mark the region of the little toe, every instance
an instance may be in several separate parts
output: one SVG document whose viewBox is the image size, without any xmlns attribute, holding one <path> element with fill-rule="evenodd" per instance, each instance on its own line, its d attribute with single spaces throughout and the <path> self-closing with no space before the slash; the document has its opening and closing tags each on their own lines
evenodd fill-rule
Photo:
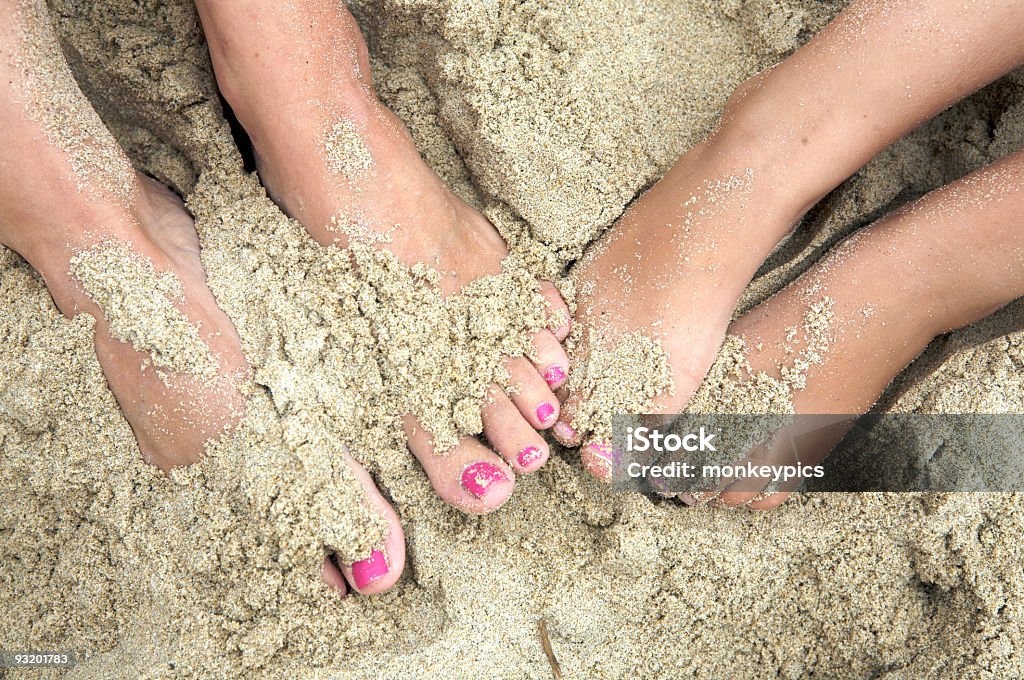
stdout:
<svg viewBox="0 0 1024 680">
<path fill-rule="evenodd" d="M 521 413 L 506 394 L 496 386 L 492 386 L 482 412 L 484 433 L 490 443 L 506 460 L 517 473 L 534 472 L 545 463 L 549 455 L 548 445 L 533 427 L 523 419 Z"/>
<path fill-rule="evenodd" d="M 483 514 L 497 509 L 510 497 L 515 485 L 515 474 L 500 457 L 473 437 L 463 437 L 453 449 L 446 453 L 438 453 L 435 449 L 430 434 L 420 426 L 413 416 L 405 416 L 404 426 L 409 448 L 420 462 L 437 494 L 448 503 L 465 512 L 473 514 Z"/>
<path fill-rule="evenodd" d="M 551 282 L 541 280 L 540 291 L 548 308 L 549 328 L 558 341 L 564 341 L 571 329 L 571 315 L 568 307 L 558 290 Z"/>
<path fill-rule="evenodd" d="M 555 395 L 528 360 L 520 358 L 506 360 L 506 365 L 512 387 L 511 400 L 519 410 L 525 420 L 534 428 L 540 430 L 546 429 L 554 425 L 559 415 L 559 402 Z"/>
<path fill-rule="evenodd" d="M 385 519 L 388 528 L 383 544 L 373 549 L 369 557 L 349 565 L 339 564 L 331 556 L 325 559 L 321 573 L 325 582 L 343 592 L 350 589 L 360 594 L 369 595 L 380 593 L 390 589 L 398 580 L 403 572 L 405 561 L 405 541 L 400 521 L 392 506 L 381 494 L 367 471 L 353 460 L 349 459 L 349 465 L 354 475 L 365 489 L 369 505 Z"/>
<path fill-rule="evenodd" d="M 321 569 L 321 578 L 327 585 L 343 594 L 347 594 L 348 588 L 345 578 L 340 569 L 332 558 L 328 556 L 324 558 Z"/>
<path fill-rule="evenodd" d="M 572 423 L 579 404 L 579 397 L 572 395 L 562 401 L 559 418 L 552 428 L 552 432 L 555 438 L 563 445 L 569 447 L 574 447 L 579 445 L 581 441 L 581 436 L 574 428 Z"/>
<path fill-rule="evenodd" d="M 548 331 L 540 331 L 533 336 L 533 343 L 535 356 L 532 360 L 533 365 L 551 390 L 556 390 L 564 384 L 568 376 L 569 362 L 567 354 L 555 335 Z"/>
</svg>

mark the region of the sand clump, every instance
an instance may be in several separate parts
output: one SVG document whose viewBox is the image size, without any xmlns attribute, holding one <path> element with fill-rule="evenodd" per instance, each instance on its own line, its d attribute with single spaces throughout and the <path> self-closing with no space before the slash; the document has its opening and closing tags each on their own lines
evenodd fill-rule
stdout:
<svg viewBox="0 0 1024 680">
<path fill-rule="evenodd" d="M 201 337 L 199 327 L 191 322 L 176 305 L 185 302 L 180 280 L 171 272 L 158 273 L 151 262 L 131 249 L 126 243 L 106 242 L 74 255 L 70 264 L 72 273 L 90 298 L 100 307 L 112 336 L 148 354 L 156 367 L 207 379 L 217 374 L 217 362 Z"/>
<path fill-rule="evenodd" d="M 687 404 L 686 411 L 690 413 L 728 414 L 793 413 L 791 385 L 766 373 L 752 371 L 748 359 L 749 350 L 743 339 L 729 334 L 724 341 L 715 361 L 694 396 Z"/>
<path fill-rule="evenodd" d="M 834 301 L 827 295 L 809 304 L 800 325 L 787 328 L 781 356 L 770 371 L 753 369 L 749 357 L 752 349 L 744 338 L 734 335 L 727 335 L 711 368 L 699 387 L 685 407 L 685 413 L 704 414 L 794 414 L 793 393 L 806 388 L 806 377 L 810 367 L 823 363 L 831 342 Z M 794 347 L 799 336 L 802 347 L 798 351 Z"/>
<path fill-rule="evenodd" d="M 588 432 L 596 442 L 612 441 L 612 417 L 618 414 L 642 414 L 650 411 L 658 397 L 674 393 L 674 385 L 668 356 L 659 340 L 640 333 L 633 333 L 621 338 L 611 339 L 595 336 L 589 337 L 585 352 L 571 351 L 579 336 L 578 331 L 567 345 L 574 356 L 582 358 L 572 368 L 568 382 L 569 390 L 581 398 L 581 408 L 573 414 L 572 426 L 579 432 Z"/>
<path fill-rule="evenodd" d="M 94 358 L 91 317 L 61 317 L 38 277 L 15 255 L 0 249 L 0 564 L 0 648 L 74 648 L 82 660 L 71 677 L 468 677 L 551 677 L 536 625 L 543 618 L 565 677 L 1008 677 L 1019 670 L 1022 502 L 1019 495 L 799 495 L 772 514 L 724 513 L 611 492 L 581 472 L 576 452 L 557 452 L 539 474 L 524 479 L 501 512 L 470 518 L 440 502 L 402 442 L 398 391 L 415 379 L 414 345 L 400 335 L 407 326 L 440 330 L 441 338 L 493 338 L 500 328 L 439 305 L 415 317 L 430 284 L 372 253 L 322 248 L 282 214 L 243 166 L 220 108 L 195 12 L 188 1 L 90 3 L 56 0 L 50 5 L 60 38 L 84 89 L 136 165 L 184 194 L 196 219 L 211 288 L 239 331 L 257 383 L 237 449 L 226 439 L 206 462 L 167 479 L 145 465 Z M 375 84 L 436 171 L 499 226 L 525 268 L 556 278 L 680 152 L 706 134 L 734 85 L 806 41 L 842 4 L 797 1 L 517 3 L 362 0 L 351 5 L 370 36 Z M 756 304 L 796 277 L 828 247 L 871 219 L 1024 143 L 1024 83 L 1018 73 L 989 87 L 903 140 L 823 201 L 766 263 L 741 305 Z M 941 339 L 886 394 L 884 408 L 1013 408 L 1024 356 L 1017 305 L 985 323 Z M 379 542 L 371 522 L 346 524 L 344 448 L 368 469 L 401 516 L 410 548 L 406 575 L 391 593 L 375 598 L 337 598 L 319 583 L 315 572 L 325 549 Z M 453 405 L 476 394 L 473 380 L 446 389 L 422 416 L 454 419 Z"/>
<path fill-rule="evenodd" d="M 335 173 L 344 177 L 350 181 L 357 181 L 365 178 L 374 163 L 372 155 L 365 141 L 361 132 L 355 123 L 349 120 L 342 119 L 334 123 L 326 133 L 323 142 L 328 167 Z"/>
<path fill-rule="evenodd" d="M 794 414 L 793 392 L 806 388 L 806 377 L 810 367 L 822 363 L 830 345 L 834 300 L 825 296 L 809 303 L 801 324 L 786 329 L 787 334 L 778 363 L 771 372 L 754 370 L 749 360 L 750 350 L 744 338 L 732 335 L 725 338 L 708 373 L 682 411 L 694 414 Z M 595 442 L 613 441 L 613 420 L 615 416 L 639 416 L 654 412 L 660 400 L 673 394 L 675 389 L 668 357 L 659 340 L 636 332 L 614 342 L 601 338 L 590 338 L 585 351 L 572 353 L 583 358 L 573 368 L 569 382 L 570 392 L 583 398 L 581 408 L 573 416 L 573 426 L 579 431 L 588 433 Z M 567 344 L 571 350 L 581 340 L 578 327 Z M 799 338 L 800 350 L 795 349 Z"/>
</svg>

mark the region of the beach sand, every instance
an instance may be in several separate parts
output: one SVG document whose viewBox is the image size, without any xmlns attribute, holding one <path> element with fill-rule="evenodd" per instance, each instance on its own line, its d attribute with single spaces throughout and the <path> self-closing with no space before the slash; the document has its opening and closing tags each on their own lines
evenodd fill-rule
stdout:
<svg viewBox="0 0 1024 680">
<path fill-rule="evenodd" d="M 556 279 L 638 194 L 708 132 L 731 90 L 747 76 L 780 60 L 823 26 L 845 3 L 813 0 L 540 0 L 522 3 L 458 0 L 359 0 L 351 5 L 370 41 L 375 81 L 384 101 L 407 123 L 422 154 L 444 179 L 499 226 L 517 256 L 508 274 L 474 299 L 441 309 L 423 292 L 430 276 L 406 272 L 368 247 L 349 255 L 317 245 L 279 211 L 244 165 L 221 107 L 195 11 L 187 0 L 51 1 L 52 18 L 80 85 L 137 167 L 183 194 L 196 219 L 211 288 L 238 328 L 253 369 L 252 413 L 238 438 L 213 447 L 207 462 L 167 477 L 145 465 L 94 356 L 90 317 L 63 318 L 39 278 L 15 253 L 0 252 L 0 649 L 73 649 L 81 660 L 69 677 L 553 677 L 537 625 L 542 620 L 565 678 L 1013 677 L 1023 669 L 1024 501 L 1012 494 L 804 494 L 771 513 L 728 512 L 612 492 L 582 472 L 576 452 L 558 450 L 540 473 L 522 479 L 507 506 L 487 517 L 469 517 L 439 501 L 403 441 L 398 418 L 448 377 L 443 361 L 480 359 L 479 381 L 446 388 L 439 411 L 421 413 L 439 428 L 474 429 L 466 406 L 497 370 L 496 351 L 523 352 L 519 331 L 544 323 L 532 314 L 505 314 L 529 297 L 526 271 Z M 893 146 L 826 198 L 773 254 L 742 298 L 740 312 L 778 291 L 854 228 L 1024 145 L 1024 74 L 1018 72 L 982 90 Z M 1024 412 L 1024 305 L 1017 302 L 982 323 L 938 339 L 886 392 L 880 409 L 918 412 Z M 355 521 L 342 453 L 345 445 L 371 472 L 402 518 L 409 548 L 404 578 L 384 596 L 341 598 L 318 581 L 324 546 L 355 555 L 377 540 L 379 526 Z M 407 365 L 433 377 L 409 395 L 394 367 Z M 438 344 L 429 321 L 439 322 L 457 343 Z"/>
</svg>

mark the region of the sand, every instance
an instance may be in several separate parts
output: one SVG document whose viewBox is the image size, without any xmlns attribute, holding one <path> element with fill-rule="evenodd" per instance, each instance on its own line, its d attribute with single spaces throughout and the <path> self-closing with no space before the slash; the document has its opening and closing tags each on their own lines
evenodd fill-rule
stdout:
<svg viewBox="0 0 1024 680">
<path fill-rule="evenodd" d="M 209 379 L 217 374 L 217 361 L 201 337 L 199 329 L 174 305 L 185 300 L 180 280 L 171 272 L 158 273 L 150 262 L 130 249 L 124 243 L 108 242 L 78 253 L 71 259 L 70 270 L 91 300 L 97 304 L 108 322 L 112 336 L 147 354 L 157 367 L 173 372 Z"/>
<path fill-rule="evenodd" d="M 65 319 L 55 308 L 38 276 L 18 257 L 0 249 L 0 600 L 0 648 L 68 648 L 83 658 L 71 677 L 553 677 L 537 626 L 542 619 L 564 677 L 1009 677 L 1021 669 L 1022 501 L 1017 495 L 801 495 L 770 515 L 720 511 L 611 492 L 581 471 L 576 452 L 558 450 L 540 474 L 521 480 L 510 503 L 488 518 L 467 517 L 438 500 L 402 441 L 398 410 L 426 397 L 403 392 L 415 382 L 380 368 L 407 365 L 411 354 L 466 348 L 465 361 L 493 355 L 495 337 L 517 338 L 509 327 L 455 323 L 415 294 L 423 290 L 370 247 L 342 256 L 314 244 L 276 208 L 242 164 L 219 103 L 194 10 L 185 1 L 84 3 L 53 0 L 57 32 L 83 88 L 136 166 L 184 194 L 196 218 L 211 288 L 238 328 L 255 375 L 254 414 L 244 428 L 258 444 L 213 451 L 207 463 L 166 478 L 144 464 L 93 355 L 90 318 Z M 501 228 L 523 268 L 556 278 L 677 155 L 707 133 L 730 90 L 747 75 L 782 58 L 825 23 L 844 3 L 793 0 L 521 3 L 361 0 L 353 8 L 369 36 L 375 81 L 386 103 L 408 124 L 428 163 Z M 990 86 L 895 145 L 823 201 L 765 265 L 740 302 L 745 310 L 793 279 L 834 243 L 879 215 L 1024 144 L 1024 77 L 1018 73 Z M 1020 412 L 1024 308 L 1018 303 L 979 325 L 942 337 L 887 391 L 884 410 Z M 390 594 L 340 599 L 318 583 L 315 572 L 325 547 L 372 544 L 374 527 L 346 518 L 344 447 L 368 468 L 401 515 L 409 547 L 406 575 Z M 473 304 L 516 303 L 529 293 L 515 267 Z M 447 406 L 476 397 L 498 366 L 484 361 L 480 383 L 462 383 L 435 403 Z M 477 425 L 443 408 L 418 408 L 448 435 Z M 427 343 L 438 323 L 452 342 L 441 347 Z M 403 336 L 409 322 L 425 334 Z"/>
<path fill-rule="evenodd" d="M 660 341 L 637 332 L 621 337 L 605 337 L 597 332 L 591 335 L 586 353 L 575 349 L 582 326 L 576 326 L 567 340 L 567 350 L 571 356 L 583 357 L 570 370 L 568 389 L 582 399 L 580 407 L 572 415 L 572 426 L 597 442 L 608 442 L 612 440 L 612 419 L 615 414 L 641 414 L 650 412 L 658 395 L 674 394 L 675 388 L 667 355 Z"/>
<path fill-rule="evenodd" d="M 323 145 L 330 170 L 350 181 L 357 181 L 364 178 L 373 165 L 373 158 L 358 128 L 352 121 L 342 119 L 335 123 L 324 135 Z"/>
</svg>

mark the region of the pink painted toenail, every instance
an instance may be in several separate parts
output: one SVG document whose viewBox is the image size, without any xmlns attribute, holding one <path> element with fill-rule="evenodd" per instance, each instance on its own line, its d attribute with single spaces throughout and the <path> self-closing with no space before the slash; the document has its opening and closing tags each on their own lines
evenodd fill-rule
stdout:
<svg viewBox="0 0 1024 680">
<path fill-rule="evenodd" d="M 526 468 L 542 458 L 543 454 L 539 448 L 534 446 L 529 446 L 521 451 L 517 459 L 520 466 Z"/>
<path fill-rule="evenodd" d="M 616 457 L 613 448 L 609 445 L 601 443 L 596 443 L 588 446 L 588 449 L 596 456 L 609 464 L 613 463 Z"/>
<path fill-rule="evenodd" d="M 495 483 L 507 480 L 505 473 L 493 464 L 486 462 L 477 462 L 467 466 L 463 471 L 461 477 L 461 484 L 466 490 L 478 498 L 483 498 Z"/>
<path fill-rule="evenodd" d="M 356 562 L 351 565 L 351 569 L 353 580 L 357 589 L 363 589 L 374 581 L 384 576 L 389 572 L 389 568 L 385 554 L 379 550 L 373 550 L 370 557 L 364 560 Z"/>
<path fill-rule="evenodd" d="M 576 434 L 572 427 L 570 427 L 567 423 L 559 422 L 553 428 L 555 436 L 560 440 L 564 442 L 570 442 L 576 438 Z"/>
<path fill-rule="evenodd" d="M 544 402 L 536 408 L 536 415 L 540 423 L 545 424 L 553 418 L 555 413 L 555 408 L 550 403 Z"/>
<path fill-rule="evenodd" d="M 553 388 L 566 380 L 566 372 L 560 366 L 551 366 L 544 374 L 544 378 L 548 385 Z"/>
</svg>

